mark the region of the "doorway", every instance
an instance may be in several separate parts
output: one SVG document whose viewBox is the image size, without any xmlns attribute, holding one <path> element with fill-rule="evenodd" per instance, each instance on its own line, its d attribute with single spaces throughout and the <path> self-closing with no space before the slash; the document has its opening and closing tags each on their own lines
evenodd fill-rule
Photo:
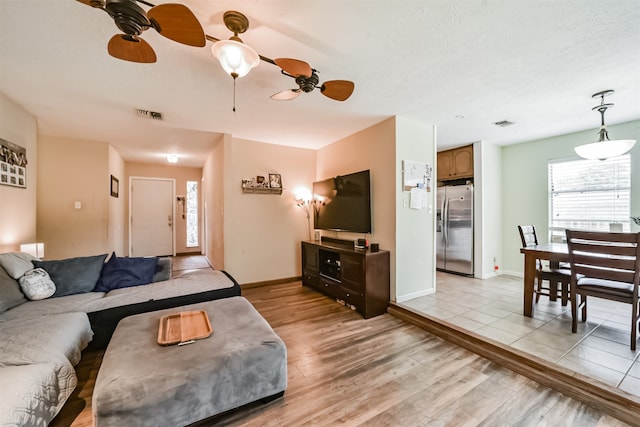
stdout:
<svg viewBox="0 0 640 427">
<path fill-rule="evenodd" d="M 174 220 L 175 180 L 162 178 L 130 177 L 130 213 L 129 222 L 130 226 L 129 239 L 129 256 L 133 257 L 152 256 L 162 256 L 175 255 L 175 235 Z"/>
</svg>

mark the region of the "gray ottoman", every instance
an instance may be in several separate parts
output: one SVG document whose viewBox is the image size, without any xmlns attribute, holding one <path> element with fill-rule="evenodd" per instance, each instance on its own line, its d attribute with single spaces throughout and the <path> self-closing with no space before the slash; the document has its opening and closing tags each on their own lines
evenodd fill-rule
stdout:
<svg viewBox="0 0 640 427">
<path fill-rule="evenodd" d="M 131 316 L 120 321 L 105 353 L 97 378 L 93 394 L 92 406 L 95 427 L 116 426 L 182 426 L 204 419 L 258 400 L 281 396 L 287 386 L 287 368 L 286 347 L 269 325 L 243 296 L 224 299 Z M 207 312 L 213 329 L 212 336 L 187 345 L 163 347 L 157 344 L 159 321 L 162 316 L 189 310 L 203 310 Z"/>
</svg>

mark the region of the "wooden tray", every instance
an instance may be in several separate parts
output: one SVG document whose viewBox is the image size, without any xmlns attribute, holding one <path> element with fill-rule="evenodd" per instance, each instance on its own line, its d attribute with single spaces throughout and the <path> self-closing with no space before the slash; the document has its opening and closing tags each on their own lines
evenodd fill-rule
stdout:
<svg viewBox="0 0 640 427">
<path fill-rule="evenodd" d="M 201 310 L 199 311 L 187 311 L 164 316 L 160 319 L 160 323 L 158 335 L 158 344 L 164 346 L 178 344 L 180 345 L 193 342 L 199 339 L 203 339 L 209 337 L 213 331 L 206 312 Z"/>
</svg>

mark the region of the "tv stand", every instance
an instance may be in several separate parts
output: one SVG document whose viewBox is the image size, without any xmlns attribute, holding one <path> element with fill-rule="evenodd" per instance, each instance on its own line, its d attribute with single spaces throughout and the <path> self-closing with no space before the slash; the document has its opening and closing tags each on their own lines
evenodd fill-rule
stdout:
<svg viewBox="0 0 640 427">
<path fill-rule="evenodd" d="M 354 248 L 354 242 L 353 240 L 349 240 L 324 236 L 322 236 L 321 239 L 321 243 L 323 243 L 329 245 L 334 245 L 343 246 L 347 247 Z"/>
<path fill-rule="evenodd" d="M 381 250 L 373 253 L 363 249 L 354 249 L 352 240 L 335 239 L 323 237 L 320 242 L 302 241 L 302 283 L 358 311 L 363 317 L 368 318 L 386 313 L 390 295 L 390 251 Z"/>
</svg>

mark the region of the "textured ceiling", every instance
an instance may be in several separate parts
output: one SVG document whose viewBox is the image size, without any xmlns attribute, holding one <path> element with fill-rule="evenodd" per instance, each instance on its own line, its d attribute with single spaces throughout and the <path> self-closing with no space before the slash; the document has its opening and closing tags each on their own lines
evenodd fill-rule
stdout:
<svg viewBox="0 0 640 427">
<path fill-rule="evenodd" d="M 167 153 L 177 153 L 182 165 L 201 166 L 208 149 L 224 132 L 243 139 L 311 148 L 324 146 L 396 114 L 437 125 L 438 147 L 444 148 L 482 140 L 502 145 L 598 127 L 600 117 L 590 109 L 598 103 L 591 95 L 606 88 L 617 90 L 607 101 L 616 104 L 606 115 L 607 125 L 640 118 L 640 2 L 636 0 L 493 1 L 333 0 L 218 1 L 182 0 L 198 17 L 207 34 L 222 39 L 232 36 L 221 21 L 225 10 L 239 10 L 249 17 L 250 27 L 241 39 L 268 58 L 289 57 L 305 60 L 319 71 L 320 80 L 346 79 L 356 82 L 354 95 L 344 103 L 331 100 L 317 90 L 287 102 L 271 101 L 269 95 L 296 86 L 292 79 L 281 74 L 276 66 L 264 62 L 236 84 L 236 114 L 233 110 L 233 83 L 210 54 L 211 43 L 200 49 L 177 44 L 149 30 L 142 35 L 156 50 L 157 64 L 137 64 L 114 59 L 105 51 L 109 38 L 118 31 L 108 15 L 74 0 L 0 0 L 0 90 L 36 117 L 40 133 L 113 143 L 128 161 L 162 162 Z M 139 118 L 135 108 L 163 112 L 164 122 Z M 501 128 L 492 124 L 505 119 L 516 124 Z"/>
</svg>

